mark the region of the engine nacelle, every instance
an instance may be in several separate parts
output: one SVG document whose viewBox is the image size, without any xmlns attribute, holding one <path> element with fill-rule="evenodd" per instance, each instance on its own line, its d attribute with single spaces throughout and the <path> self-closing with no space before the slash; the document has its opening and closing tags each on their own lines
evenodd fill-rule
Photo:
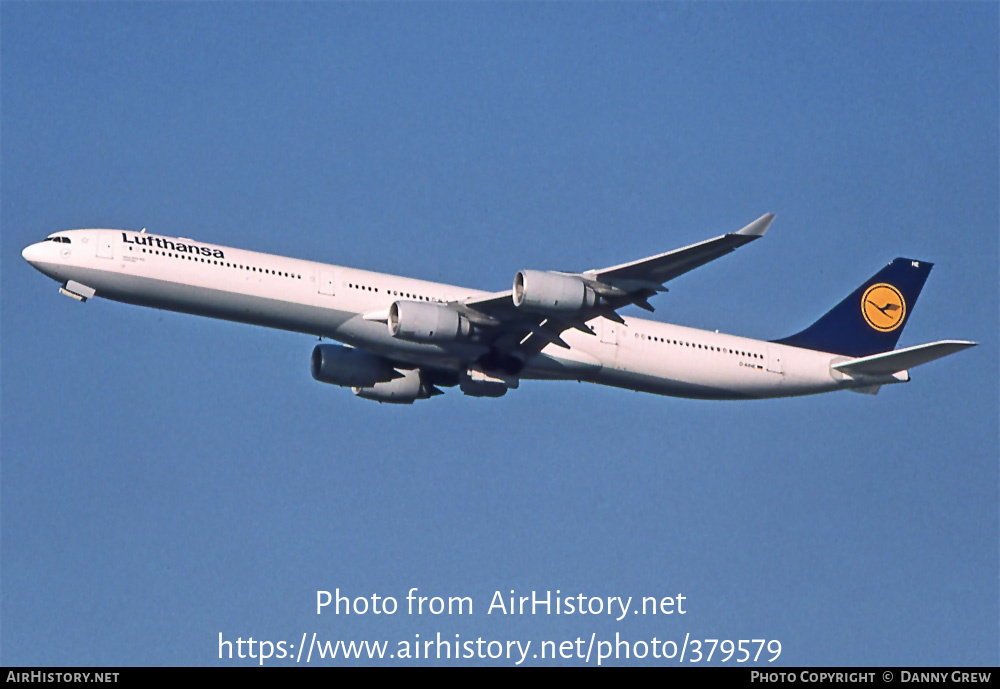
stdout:
<svg viewBox="0 0 1000 689">
<path fill-rule="evenodd" d="M 411 301 L 396 301 L 390 307 L 387 321 L 391 337 L 422 343 L 432 343 L 449 342 L 470 337 L 472 330 L 470 321 L 456 311 L 440 304 Z"/>
<path fill-rule="evenodd" d="M 335 385 L 353 387 L 369 387 L 381 382 L 388 381 L 399 375 L 387 361 L 367 351 L 329 344 L 315 346 L 311 358 L 311 374 L 318 381 Z"/>
<path fill-rule="evenodd" d="M 513 301 L 516 307 L 531 311 L 546 313 L 575 314 L 587 308 L 595 306 L 597 302 L 597 294 L 588 286 L 576 277 L 554 273 L 524 269 L 516 274 L 513 286 Z"/>
<path fill-rule="evenodd" d="M 421 375 L 419 370 L 411 370 L 405 372 L 402 376 L 387 382 L 383 382 L 367 387 L 352 387 L 355 396 L 377 401 L 381 403 L 411 404 L 418 399 L 426 399 L 439 392 L 432 392 L 431 386 L 427 385 Z"/>
</svg>

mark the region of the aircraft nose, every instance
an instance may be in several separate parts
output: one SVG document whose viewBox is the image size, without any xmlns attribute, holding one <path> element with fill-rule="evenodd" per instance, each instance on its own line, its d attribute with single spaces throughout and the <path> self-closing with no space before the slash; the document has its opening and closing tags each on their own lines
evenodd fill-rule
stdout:
<svg viewBox="0 0 1000 689">
<path fill-rule="evenodd" d="M 41 243 L 36 243 L 26 247 L 22 252 L 22 256 L 28 263 L 33 265 L 40 260 L 42 249 Z"/>
</svg>

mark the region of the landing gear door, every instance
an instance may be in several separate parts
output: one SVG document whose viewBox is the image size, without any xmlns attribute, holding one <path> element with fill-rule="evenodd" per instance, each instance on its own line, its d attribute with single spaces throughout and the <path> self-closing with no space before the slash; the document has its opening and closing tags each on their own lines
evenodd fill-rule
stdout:
<svg viewBox="0 0 1000 689">
<path fill-rule="evenodd" d="M 114 255 L 114 234 L 105 232 L 99 235 L 97 246 L 97 258 L 113 259 Z"/>
</svg>

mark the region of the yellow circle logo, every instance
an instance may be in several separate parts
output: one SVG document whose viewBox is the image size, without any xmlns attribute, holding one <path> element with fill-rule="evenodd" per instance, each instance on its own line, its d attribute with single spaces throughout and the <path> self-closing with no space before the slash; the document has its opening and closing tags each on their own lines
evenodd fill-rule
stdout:
<svg viewBox="0 0 1000 689">
<path fill-rule="evenodd" d="M 865 291 L 861 301 L 862 313 L 867 323 L 873 328 L 881 332 L 889 332 L 899 327 L 903 320 L 906 312 L 905 300 L 899 290 L 886 283 L 879 283 L 872 286 Z"/>
</svg>

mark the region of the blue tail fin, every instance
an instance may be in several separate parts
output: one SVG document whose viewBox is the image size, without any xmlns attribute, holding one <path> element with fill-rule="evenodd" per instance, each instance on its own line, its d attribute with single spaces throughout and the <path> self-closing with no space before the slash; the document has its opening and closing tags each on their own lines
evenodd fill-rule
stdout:
<svg viewBox="0 0 1000 689">
<path fill-rule="evenodd" d="M 904 258 L 896 258 L 808 328 L 798 333 L 775 342 L 781 344 L 855 357 L 860 357 L 893 350 L 912 311 L 933 264 Z"/>
</svg>

